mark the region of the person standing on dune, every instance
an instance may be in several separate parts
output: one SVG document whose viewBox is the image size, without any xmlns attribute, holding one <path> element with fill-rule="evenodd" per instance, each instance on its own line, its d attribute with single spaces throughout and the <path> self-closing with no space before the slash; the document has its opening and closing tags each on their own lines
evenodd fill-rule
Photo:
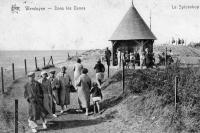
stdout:
<svg viewBox="0 0 200 133">
<path fill-rule="evenodd" d="M 24 97 L 27 101 L 29 105 L 29 109 L 28 114 L 29 114 L 28 121 L 29 125 L 31 128 L 33 133 L 36 133 L 37 131 L 36 127 L 39 126 L 35 122 L 41 118 L 42 118 L 43 124 L 43 128 L 45 129 L 47 128 L 46 123 L 47 123 L 46 119 L 45 119 L 48 113 L 43 106 L 43 97 L 44 99 L 42 88 L 40 83 L 35 80 L 35 74 L 34 72 L 30 72 L 29 74 L 28 72 L 28 80 L 29 80 L 24 87 L 25 89 L 24 93 Z"/>
<path fill-rule="evenodd" d="M 59 98 L 60 103 L 58 104 L 61 106 L 61 110 L 60 113 L 63 113 L 64 111 L 64 105 L 67 109 L 67 105 L 71 104 L 70 103 L 70 87 L 72 83 L 72 81 L 70 75 L 66 73 L 67 68 L 64 66 L 61 67 L 61 72 L 58 73 L 56 77 L 57 77 L 57 78 L 60 83 L 60 88 L 58 96 Z"/>
<path fill-rule="evenodd" d="M 82 63 L 81 65 L 81 60 L 79 57 L 77 60 L 77 63 L 75 64 L 73 69 L 74 73 L 74 87 L 75 85 L 77 91 L 78 88 L 76 87 L 77 81 L 78 79 L 81 74 L 83 67 Z"/>
</svg>

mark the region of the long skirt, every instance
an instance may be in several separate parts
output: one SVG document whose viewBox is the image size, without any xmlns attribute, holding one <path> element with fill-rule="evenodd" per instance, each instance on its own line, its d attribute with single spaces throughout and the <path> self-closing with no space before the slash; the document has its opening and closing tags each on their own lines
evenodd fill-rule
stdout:
<svg viewBox="0 0 200 133">
<path fill-rule="evenodd" d="M 74 85 L 76 90 L 78 90 L 78 88 L 77 86 L 76 88 L 77 84 L 80 74 L 78 71 L 75 71 L 74 74 Z"/>
<path fill-rule="evenodd" d="M 70 93 L 69 89 L 71 88 L 67 87 L 63 88 L 65 87 L 63 87 L 59 93 L 59 99 L 60 103 L 59 104 L 60 106 L 69 105 L 70 103 Z"/>
<path fill-rule="evenodd" d="M 53 107 L 52 103 L 53 105 L 53 100 L 51 96 L 48 94 L 44 94 L 43 104 L 45 109 L 47 110 L 48 114 L 52 114 L 52 105 Z"/>
<path fill-rule="evenodd" d="M 89 89 L 83 89 L 82 87 L 78 87 L 78 102 L 81 107 L 85 108 L 89 108 L 90 104 L 90 93 Z"/>
</svg>

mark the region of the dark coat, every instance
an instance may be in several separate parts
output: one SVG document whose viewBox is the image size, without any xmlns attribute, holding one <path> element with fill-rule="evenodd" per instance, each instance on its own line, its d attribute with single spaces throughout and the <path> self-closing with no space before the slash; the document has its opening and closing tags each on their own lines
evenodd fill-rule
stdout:
<svg viewBox="0 0 200 133">
<path fill-rule="evenodd" d="M 96 71 L 96 73 L 103 72 L 105 72 L 105 68 L 103 64 L 98 62 L 95 66 L 94 68 Z"/>
<path fill-rule="evenodd" d="M 65 105 L 69 105 L 70 103 L 70 90 L 71 80 L 72 82 L 70 75 L 66 74 L 68 73 L 63 73 L 61 72 L 59 73 L 58 73 L 56 78 L 57 78 L 60 84 L 60 88 L 58 96 L 60 103 L 59 101 L 59 105 L 63 106 Z"/>
<path fill-rule="evenodd" d="M 29 105 L 29 109 L 28 113 L 29 115 L 29 119 L 33 121 L 39 120 L 40 118 L 44 118 L 47 114 L 48 113 L 43 106 L 43 93 L 42 88 L 40 83 L 36 81 L 32 81 L 34 82 L 28 82 L 24 87 L 25 89 L 24 94 L 24 98 L 28 101 Z"/>
<path fill-rule="evenodd" d="M 94 86 L 96 87 L 92 87 L 92 90 L 91 88 L 90 92 L 93 98 L 94 97 L 101 97 L 102 99 L 102 95 L 101 90 L 98 86 Z"/>
<path fill-rule="evenodd" d="M 42 89 L 43 93 L 43 98 L 44 96 L 43 100 L 43 104 L 44 108 L 48 111 L 49 114 L 52 114 L 53 104 L 53 98 L 52 93 L 51 82 L 47 79 L 41 79 L 43 78 L 39 79 L 39 81 L 41 84 Z"/>
<path fill-rule="evenodd" d="M 48 79 L 50 80 L 52 89 L 52 94 L 54 102 L 59 105 L 59 100 L 58 96 L 60 87 L 60 83 L 58 79 L 57 78 L 53 78 L 49 77 Z"/>
</svg>

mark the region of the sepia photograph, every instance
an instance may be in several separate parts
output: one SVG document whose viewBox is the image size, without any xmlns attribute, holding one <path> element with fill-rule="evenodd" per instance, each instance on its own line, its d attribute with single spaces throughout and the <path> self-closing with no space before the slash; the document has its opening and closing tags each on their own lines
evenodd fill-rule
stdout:
<svg viewBox="0 0 200 133">
<path fill-rule="evenodd" d="M 200 0 L 0 0 L 0 7 L 0 127 L 0 133 L 200 133 Z"/>
</svg>

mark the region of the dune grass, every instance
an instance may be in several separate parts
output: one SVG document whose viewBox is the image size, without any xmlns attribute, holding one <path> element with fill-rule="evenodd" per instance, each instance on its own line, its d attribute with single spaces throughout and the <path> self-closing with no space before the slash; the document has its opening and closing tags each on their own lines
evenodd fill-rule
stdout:
<svg viewBox="0 0 200 133">
<path fill-rule="evenodd" d="M 164 132 L 174 133 L 177 132 L 200 132 L 200 119 L 199 115 L 200 109 L 200 83 L 199 85 L 200 77 L 200 69 L 191 67 L 187 68 L 181 68 L 176 65 L 174 65 L 165 70 L 156 69 L 136 70 L 126 70 L 126 93 L 130 95 L 135 95 L 140 96 L 135 100 L 129 100 L 128 105 L 129 117 L 129 121 L 135 120 L 135 115 L 142 116 L 143 119 L 141 123 L 143 124 L 143 129 L 147 128 L 149 130 Z M 174 101 L 175 97 L 175 77 L 177 76 L 179 77 L 178 90 L 177 96 L 178 96 L 177 110 L 175 109 L 175 105 Z M 110 83 L 118 82 L 122 80 L 121 70 L 112 77 L 113 79 Z"/>
</svg>

